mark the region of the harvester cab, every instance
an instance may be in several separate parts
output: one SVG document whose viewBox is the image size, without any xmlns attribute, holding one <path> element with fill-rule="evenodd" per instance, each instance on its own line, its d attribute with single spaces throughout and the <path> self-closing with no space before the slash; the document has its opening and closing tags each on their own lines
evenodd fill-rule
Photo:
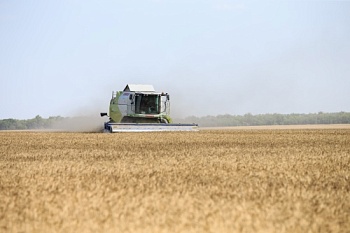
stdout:
<svg viewBox="0 0 350 233">
<path fill-rule="evenodd" d="M 110 121 L 105 123 L 104 131 L 113 132 L 131 132 L 154 131 L 192 131 L 197 130 L 198 125 L 194 124 L 173 124 L 170 115 L 170 97 L 168 93 L 160 92 L 155 91 L 152 85 L 141 85 L 129 84 L 121 91 L 113 92 L 110 103 L 109 112 Z M 108 113 L 101 113 L 101 116 L 106 116 Z"/>
</svg>

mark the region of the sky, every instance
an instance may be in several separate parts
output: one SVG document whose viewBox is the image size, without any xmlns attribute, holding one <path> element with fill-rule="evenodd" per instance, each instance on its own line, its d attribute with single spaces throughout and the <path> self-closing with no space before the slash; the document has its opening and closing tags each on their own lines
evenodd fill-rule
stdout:
<svg viewBox="0 0 350 233">
<path fill-rule="evenodd" d="M 171 99 L 171 116 L 177 117 L 231 114 L 232 115 L 275 113 L 283 114 L 350 111 L 350 0 L 177 0 L 104 0 L 94 1 L 62 0 L 58 1 L 36 0 L 0 0 L 0 118 L 30 119 L 36 117 L 97 115 L 101 112 L 107 112 L 112 91 L 122 90 L 128 84 L 152 84 L 157 91 L 169 92 Z"/>
</svg>

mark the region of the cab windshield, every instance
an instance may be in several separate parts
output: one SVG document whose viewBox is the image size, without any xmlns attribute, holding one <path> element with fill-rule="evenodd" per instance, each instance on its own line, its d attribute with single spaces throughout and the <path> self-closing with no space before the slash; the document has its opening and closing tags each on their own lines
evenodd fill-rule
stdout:
<svg viewBox="0 0 350 233">
<path fill-rule="evenodd" d="M 159 95 L 138 94 L 137 94 L 135 96 L 135 113 L 138 114 L 158 114 L 160 113 L 159 102 Z"/>
</svg>

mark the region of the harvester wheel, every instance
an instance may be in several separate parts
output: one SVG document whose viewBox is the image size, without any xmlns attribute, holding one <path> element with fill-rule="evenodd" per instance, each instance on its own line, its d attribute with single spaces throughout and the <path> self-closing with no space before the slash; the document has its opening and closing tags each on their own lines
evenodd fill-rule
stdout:
<svg viewBox="0 0 350 233">
<path fill-rule="evenodd" d="M 112 133 L 112 127 L 110 126 L 106 123 L 104 128 L 103 133 Z"/>
<path fill-rule="evenodd" d="M 160 122 L 163 123 L 168 124 L 169 123 L 167 119 L 163 118 L 161 118 Z"/>
</svg>

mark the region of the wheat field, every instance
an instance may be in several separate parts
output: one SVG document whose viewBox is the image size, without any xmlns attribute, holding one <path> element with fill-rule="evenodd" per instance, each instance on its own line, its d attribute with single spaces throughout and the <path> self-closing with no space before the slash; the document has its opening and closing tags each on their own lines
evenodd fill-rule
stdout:
<svg viewBox="0 0 350 233">
<path fill-rule="evenodd" d="M 116 134 L 51 132 L 0 132 L 0 232 L 304 232 L 350 232 L 350 128 L 328 128 L 324 129 L 268 129 L 202 130 L 197 132 L 129 133 Z"/>
</svg>

